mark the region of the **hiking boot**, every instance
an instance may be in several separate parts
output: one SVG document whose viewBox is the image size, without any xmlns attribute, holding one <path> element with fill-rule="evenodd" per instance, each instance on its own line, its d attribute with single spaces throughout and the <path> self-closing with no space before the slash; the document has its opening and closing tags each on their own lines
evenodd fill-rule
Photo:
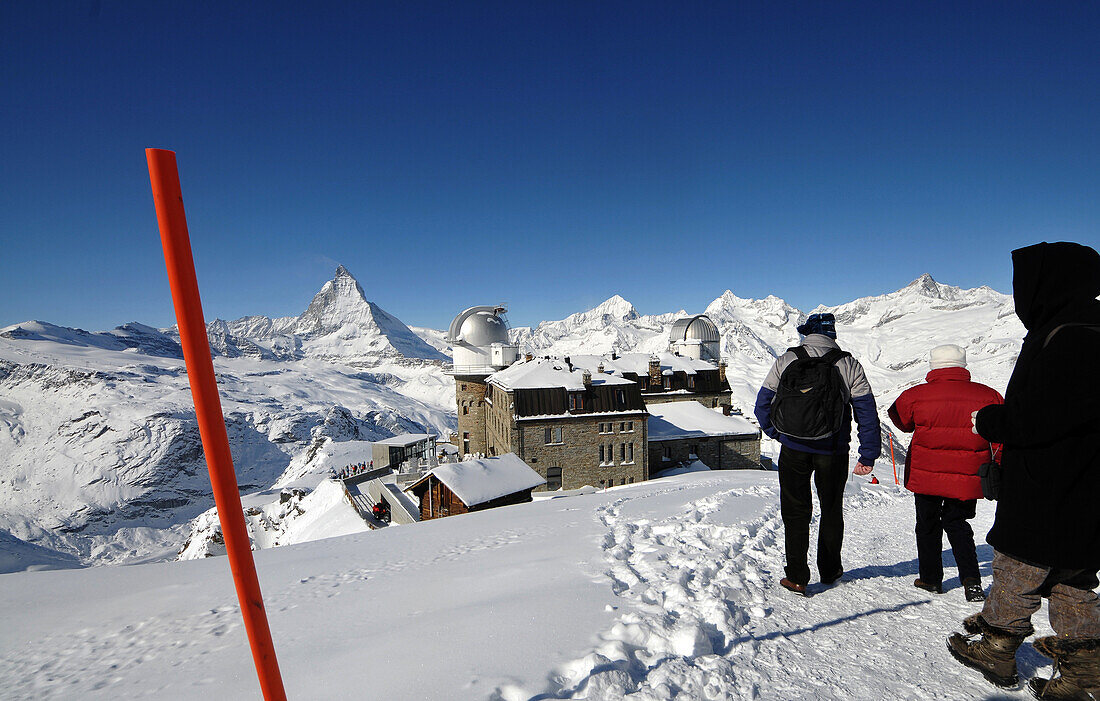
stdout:
<svg viewBox="0 0 1100 701">
<path fill-rule="evenodd" d="M 1005 688 L 1015 687 L 1018 683 L 1018 678 L 1015 653 L 1026 636 L 1012 633 L 989 625 L 979 614 L 964 620 L 964 626 L 975 625 L 980 631 L 965 635 L 957 633 L 951 635 L 947 640 L 947 646 L 953 657 L 962 664 L 977 670 L 994 685 Z M 971 639 L 980 634 L 978 641 Z"/>
<path fill-rule="evenodd" d="M 782 578 L 780 581 L 780 585 L 789 591 L 802 596 L 806 596 L 806 585 L 802 584 L 797 584 L 786 578 Z"/>
<path fill-rule="evenodd" d="M 1033 645 L 1038 652 L 1054 660 L 1054 675 L 1050 680 L 1039 677 L 1032 677 L 1027 685 L 1033 695 L 1040 699 L 1095 701 L 1100 698 L 1100 639 L 1073 639 L 1053 636 L 1036 639 Z"/>
<path fill-rule="evenodd" d="M 835 573 L 831 576 L 827 577 L 822 577 L 821 582 L 824 585 L 828 586 L 833 584 L 838 581 L 842 577 L 844 573 L 842 568 Z"/>
<path fill-rule="evenodd" d="M 942 583 L 927 583 L 918 578 L 913 583 L 915 587 L 927 591 L 938 594 L 942 594 Z"/>
<path fill-rule="evenodd" d="M 985 601 L 986 597 L 980 579 L 967 579 L 962 581 L 966 601 L 971 602 L 980 602 Z"/>
</svg>

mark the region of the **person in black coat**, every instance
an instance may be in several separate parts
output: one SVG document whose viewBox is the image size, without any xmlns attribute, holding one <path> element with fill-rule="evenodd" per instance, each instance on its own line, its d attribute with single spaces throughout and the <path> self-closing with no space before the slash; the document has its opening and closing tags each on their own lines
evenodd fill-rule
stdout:
<svg viewBox="0 0 1100 701">
<path fill-rule="evenodd" d="M 1035 648 L 1057 660 L 1063 675 L 1051 680 L 1033 678 L 1028 685 L 1045 699 L 1100 698 L 1100 600 L 1096 593 L 1100 568 L 1100 300 L 1100 253 L 1076 243 L 1043 243 L 1013 251 L 1015 311 L 1028 331 L 1005 393 L 1005 404 L 985 406 L 974 416 L 975 432 L 992 443 L 1003 443 L 1002 479 L 994 524 L 986 539 L 994 549 L 992 587 L 982 612 L 963 621 L 971 636 L 956 634 L 947 639 L 950 652 L 962 663 L 980 670 L 993 683 L 1013 687 L 1017 682 L 1015 650 L 1033 630 L 1030 621 L 1044 597 L 1049 599 L 1049 619 L 1056 636 L 1036 640 Z"/>
</svg>

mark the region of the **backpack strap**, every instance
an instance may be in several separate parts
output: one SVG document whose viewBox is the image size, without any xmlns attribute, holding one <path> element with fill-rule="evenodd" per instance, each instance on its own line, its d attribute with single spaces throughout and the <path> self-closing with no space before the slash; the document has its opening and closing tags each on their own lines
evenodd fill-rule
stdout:
<svg viewBox="0 0 1100 701">
<path fill-rule="evenodd" d="M 1091 329 L 1096 331 L 1100 331 L 1100 326 L 1086 323 L 1075 323 L 1071 322 L 1057 326 L 1048 334 L 1043 343 L 1042 348 L 1045 348 L 1050 342 L 1057 332 L 1068 327 L 1082 327 Z"/>
<path fill-rule="evenodd" d="M 850 357 L 851 353 L 840 349 L 832 349 L 822 357 L 823 359 L 830 364 L 835 365 L 841 359 L 845 357 Z"/>
<path fill-rule="evenodd" d="M 798 360 L 806 360 L 810 357 L 806 349 L 802 346 L 798 346 L 794 347 L 788 348 L 788 352 L 794 352 Z"/>
</svg>

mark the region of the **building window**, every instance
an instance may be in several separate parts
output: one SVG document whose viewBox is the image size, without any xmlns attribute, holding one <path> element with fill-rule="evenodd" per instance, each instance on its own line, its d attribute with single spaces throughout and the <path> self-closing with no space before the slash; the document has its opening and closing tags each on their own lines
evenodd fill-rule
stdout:
<svg viewBox="0 0 1100 701">
<path fill-rule="evenodd" d="M 546 427 L 544 430 L 544 442 L 546 445 L 561 444 L 563 443 L 563 429 L 560 427 Z"/>
<path fill-rule="evenodd" d="M 626 432 L 633 432 L 634 430 L 634 423 L 633 421 L 629 421 L 627 422 L 626 423 Z"/>
<path fill-rule="evenodd" d="M 672 455 L 672 450 L 670 446 L 663 447 L 663 459 L 671 459 Z"/>
<path fill-rule="evenodd" d="M 690 444 L 689 447 L 689 453 L 695 455 L 697 458 L 698 454 L 698 444 Z"/>
<path fill-rule="evenodd" d="M 635 444 L 631 443 L 626 444 L 626 458 L 625 462 L 630 464 L 634 464 L 634 445 Z"/>
<path fill-rule="evenodd" d="M 694 389 L 695 385 L 695 376 L 693 375 L 688 375 L 687 380 L 687 384 L 689 389 Z"/>
<path fill-rule="evenodd" d="M 600 444 L 599 449 L 599 464 L 605 464 L 605 446 L 602 444 Z"/>
<path fill-rule="evenodd" d="M 648 387 L 648 378 L 644 377 L 639 378 L 639 386 L 642 391 L 646 391 Z"/>
<path fill-rule="evenodd" d="M 562 485 L 562 475 L 563 471 L 561 467 L 548 467 L 546 477 L 547 483 L 545 488 L 549 491 L 555 491 L 561 489 Z"/>
<path fill-rule="evenodd" d="M 470 432 L 463 432 L 462 437 L 463 451 L 465 455 L 470 453 Z"/>
<path fill-rule="evenodd" d="M 663 387 L 666 389 L 671 389 L 671 376 L 664 376 L 663 379 Z"/>
<path fill-rule="evenodd" d="M 465 391 L 466 389 L 467 391 L 467 385 L 465 384 L 461 384 L 461 390 Z"/>
<path fill-rule="evenodd" d="M 619 457 L 620 464 L 626 462 L 626 444 L 620 444 L 620 459 Z"/>
<path fill-rule="evenodd" d="M 468 406 L 467 406 L 464 404 L 462 408 L 463 410 L 463 415 L 468 415 Z"/>
<path fill-rule="evenodd" d="M 617 390 L 616 392 L 618 401 L 621 406 L 626 404 L 625 390 Z"/>
</svg>

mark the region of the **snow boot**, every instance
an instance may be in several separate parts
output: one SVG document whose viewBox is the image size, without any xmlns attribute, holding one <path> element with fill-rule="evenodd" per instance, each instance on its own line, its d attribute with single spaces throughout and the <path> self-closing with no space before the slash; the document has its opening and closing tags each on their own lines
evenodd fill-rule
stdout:
<svg viewBox="0 0 1100 701">
<path fill-rule="evenodd" d="M 806 589 L 806 585 L 802 584 L 797 584 L 786 578 L 782 578 L 780 581 L 781 586 L 789 591 L 802 596 L 807 596 Z"/>
<path fill-rule="evenodd" d="M 942 584 L 938 583 L 933 584 L 925 582 L 919 578 L 914 581 L 913 585 L 918 588 L 926 591 L 938 594 L 942 594 Z"/>
<path fill-rule="evenodd" d="M 1054 660 L 1054 675 L 1050 680 L 1039 677 L 1030 678 L 1028 688 L 1036 698 L 1041 699 L 1095 701 L 1100 700 L 1100 639 L 1074 639 L 1052 636 L 1040 638 L 1034 641 L 1034 646 L 1037 651 Z"/>
<path fill-rule="evenodd" d="M 844 570 L 840 569 L 832 575 L 826 577 L 822 577 L 821 582 L 824 585 L 829 586 L 839 581 L 844 574 Z"/>
<path fill-rule="evenodd" d="M 980 579 L 967 579 L 962 581 L 966 601 L 971 602 L 980 602 L 985 601 L 986 597 Z"/>
<path fill-rule="evenodd" d="M 1015 653 L 1026 637 L 989 625 L 979 614 L 965 619 L 964 626 L 968 631 L 967 635 L 956 633 L 947 638 L 947 646 L 953 657 L 962 664 L 977 670 L 994 685 L 1005 688 L 1015 687 L 1018 683 L 1018 678 Z M 976 627 L 978 632 L 969 632 L 972 626 Z M 971 640 L 976 634 L 982 636 L 977 640 Z"/>
</svg>

